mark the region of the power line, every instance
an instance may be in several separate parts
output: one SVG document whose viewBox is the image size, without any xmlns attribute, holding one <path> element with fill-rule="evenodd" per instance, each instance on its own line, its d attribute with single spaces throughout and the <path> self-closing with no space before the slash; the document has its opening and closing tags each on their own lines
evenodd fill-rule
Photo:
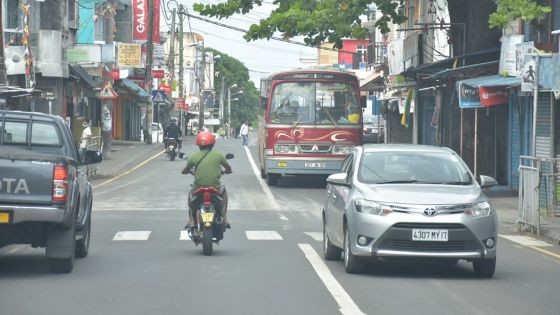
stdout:
<svg viewBox="0 0 560 315">
<path fill-rule="evenodd" d="M 282 39 L 282 38 L 273 36 L 269 38 L 271 39 L 283 42 L 296 45 L 303 46 L 310 48 L 317 48 L 323 50 L 335 51 L 341 53 L 355 54 L 358 52 L 347 51 L 330 48 L 320 47 L 307 45 L 307 44 L 295 41 Z M 208 19 L 190 14 L 187 12 L 187 16 L 196 19 L 209 23 L 240 32 L 247 33 L 248 31 L 244 29 L 236 27 L 219 22 Z"/>
<path fill-rule="evenodd" d="M 247 45 L 261 49 L 265 49 L 274 51 L 278 51 L 287 53 L 296 54 L 300 56 L 304 55 L 305 56 L 311 56 L 311 54 L 302 54 L 301 51 L 292 50 L 279 48 L 274 48 L 266 46 L 260 45 L 242 40 L 238 40 L 219 35 L 206 31 L 201 30 L 195 28 L 194 31 L 202 33 L 206 35 L 234 42 L 240 44 Z"/>
</svg>

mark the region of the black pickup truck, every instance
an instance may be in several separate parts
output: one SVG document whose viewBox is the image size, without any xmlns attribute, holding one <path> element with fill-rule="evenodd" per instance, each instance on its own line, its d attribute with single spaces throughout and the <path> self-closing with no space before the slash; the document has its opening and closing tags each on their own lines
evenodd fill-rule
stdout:
<svg viewBox="0 0 560 315">
<path fill-rule="evenodd" d="M 38 113 L 9 111 L 0 111 L 0 247 L 15 244 L 29 244 L 34 247 L 46 247 L 46 254 L 49 260 L 49 267 L 52 272 L 67 273 L 72 271 L 75 257 L 81 258 L 87 256 L 89 250 L 92 202 L 92 188 L 87 176 L 86 165 L 101 162 L 102 158 L 100 152 L 90 150 L 81 155 L 70 130 L 60 117 Z"/>
</svg>

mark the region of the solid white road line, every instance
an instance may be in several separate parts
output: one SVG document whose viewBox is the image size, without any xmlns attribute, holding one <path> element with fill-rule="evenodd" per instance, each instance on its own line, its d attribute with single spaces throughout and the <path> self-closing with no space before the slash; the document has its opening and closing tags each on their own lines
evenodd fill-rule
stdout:
<svg viewBox="0 0 560 315">
<path fill-rule="evenodd" d="M 247 239 L 250 240 L 283 240 L 282 236 L 275 231 L 245 231 Z"/>
<path fill-rule="evenodd" d="M 306 257 L 311 264 L 317 274 L 333 297 L 339 306 L 339 311 L 344 315 L 353 315 L 364 314 L 354 302 L 352 299 L 332 274 L 326 265 L 310 244 L 299 244 L 300 249 L 303 251 Z"/>
<path fill-rule="evenodd" d="M 165 152 L 165 150 L 156 154 L 138 165 L 119 175 L 99 184 L 92 187 L 93 189 L 100 187 L 116 180 L 119 178 L 124 176 L 138 169 Z"/>
<path fill-rule="evenodd" d="M 256 164 L 248 147 L 246 145 L 244 148 L 247 155 L 250 163 L 259 183 L 261 186 L 269 201 L 270 201 L 272 210 L 279 210 L 279 206 L 274 196 L 267 185 L 266 184 L 262 179 L 260 176 L 260 171 Z"/>
<path fill-rule="evenodd" d="M 544 247 L 553 246 L 550 244 L 527 236 L 521 235 L 500 235 L 502 234 L 498 235 L 503 238 L 507 239 L 515 243 L 525 246 L 540 246 Z"/>
<path fill-rule="evenodd" d="M 152 231 L 120 231 L 115 234 L 113 241 L 144 241 L 149 239 L 151 232 Z"/>
<path fill-rule="evenodd" d="M 323 241 L 323 233 L 319 232 L 303 232 L 312 238 L 316 241 L 321 242 Z"/>
</svg>

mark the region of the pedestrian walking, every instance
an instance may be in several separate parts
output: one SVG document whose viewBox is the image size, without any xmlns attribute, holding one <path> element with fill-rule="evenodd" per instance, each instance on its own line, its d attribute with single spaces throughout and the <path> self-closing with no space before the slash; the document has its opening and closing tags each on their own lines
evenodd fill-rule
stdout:
<svg viewBox="0 0 560 315">
<path fill-rule="evenodd" d="M 242 125 L 240 128 L 240 134 L 242 138 L 242 144 L 243 146 L 247 146 L 248 144 L 248 136 L 249 132 L 248 121 L 246 120 Z"/>
<path fill-rule="evenodd" d="M 92 136 L 91 128 L 89 127 L 89 123 L 85 120 L 82 124 L 83 129 L 82 132 L 80 146 L 80 157 L 82 161 L 83 161 L 87 147 Z"/>
</svg>

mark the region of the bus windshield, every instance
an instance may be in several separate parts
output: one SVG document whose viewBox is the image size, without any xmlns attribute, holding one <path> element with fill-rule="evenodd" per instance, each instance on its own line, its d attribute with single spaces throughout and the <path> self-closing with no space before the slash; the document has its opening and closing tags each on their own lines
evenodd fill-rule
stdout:
<svg viewBox="0 0 560 315">
<path fill-rule="evenodd" d="M 308 124 L 331 125 L 337 126 L 342 125 L 359 124 L 361 111 L 355 89 L 349 83 L 325 82 L 289 82 L 276 85 L 272 97 L 270 105 L 270 122 L 274 124 Z"/>
</svg>

